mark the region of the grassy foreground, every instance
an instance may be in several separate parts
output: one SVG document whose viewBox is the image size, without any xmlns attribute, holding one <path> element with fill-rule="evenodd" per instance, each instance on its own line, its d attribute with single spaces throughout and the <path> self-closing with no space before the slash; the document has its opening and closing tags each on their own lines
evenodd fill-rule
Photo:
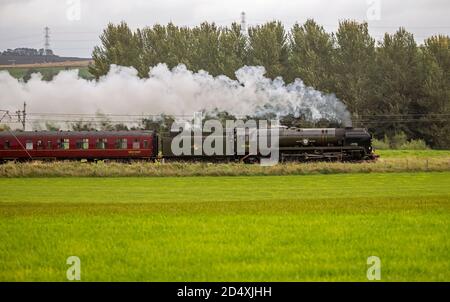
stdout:
<svg viewBox="0 0 450 302">
<path fill-rule="evenodd" d="M 450 171 L 450 151 L 437 151 L 433 150 L 415 151 L 378 151 L 381 157 L 376 162 L 348 163 L 335 162 L 295 163 L 280 164 L 270 167 L 263 167 L 259 165 L 237 164 L 184 163 L 160 163 L 138 162 L 127 164 L 113 162 L 107 163 L 54 162 L 50 163 L 41 162 L 23 163 L 9 163 L 0 165 L 0 177 L 89 177 L 156 176 L 239 176 L 286 175 L 329 174 L 348 173 L 370 173 L 393 172 L 437 172 Z"/>
<path fill-rule="evenodd" d="M 429 158 L 429 159 L 436 158 L 450 158 L 450 150 L 434 150 L 428 149 L 430 150 L 377 150 L 376 153 L 381 156 L 381 158 L 387 159 L 392 158 Z"/>
<path fill-rule="evenodd" d="M 373 255 L 381 257 L 382 281 L 431 280 L 450 281 L 450 172 L 436 173 L 353 174 L 333 175 L 245 177 L 128 178 L 0 178 L 0 243 L 0 281 L 36 280 L 66 280 L 66 258 L 74 254 L 81 259 L 82 280 L 214 281 L 222 280 L 231 281 L 366 280 L 367 258 Z"/>
</svg>

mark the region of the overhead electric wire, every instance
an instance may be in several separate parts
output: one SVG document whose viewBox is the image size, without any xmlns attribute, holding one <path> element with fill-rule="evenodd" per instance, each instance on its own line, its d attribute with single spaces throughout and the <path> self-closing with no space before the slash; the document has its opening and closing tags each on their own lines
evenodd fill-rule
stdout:
<svg viewBox="0 0 450 302">
<path fill-rule="evenodd" d="M 59 123 L 72 124 L 76 123 L 96 125 L 99 124 L 143 124 L 146 120 L 157 121 L 164 117 L 185 120 L 192 120 L 194 114 L 152 114 L 148 113 L 134 114 L 95 113 L 67 113 L 35 112 L 27 113 L 27 124 L 46 123 Z M 352 121 L 354 125 L 365 126 L 371 126 L 379 124 L 396 124 L 419 123 L 446 123 L 450 122 L 450 113 L 409 113 L 407 114 L 381 114 L 353 116 Z M 2 124 L 18 124 L 20 115 L 16 112 L 9 111 L 9 120 L 3 120 Z M 262 117 L 241 114 L 239 115 L 230 115 L 235 118 L 242 119 L 249 117 L 256 119 L 261 119 Z"/>
<path fill-rule="evenodd" d="M 48 122 L 53 123 L 71 123 L 94 124 L 121 124 L 119 123 L 128 124 L 136 124 L 143 123 L 146 119 L 149 116 L 132 119 L 107 119 L 103 118 L 83 119 L 68 119 L 46 118 L 28 118 L 26 123 L 44 123 Z M 443 122 L 447 123 L 450 122 L 450 117 L 443 117 L 439 118 L 401 119 L 379 119 L 373 120 L 353 119 L 353 124 L 362 125 L 391 124 L 414 123 L 439 123 Z M 20 122 L 14 120 L 5 120 L 1 123 L 8 124 L 16 124 Z M 182 116 L 187 118 L 187 120 L 191 120 L 193 116 Z"/>
</svg>

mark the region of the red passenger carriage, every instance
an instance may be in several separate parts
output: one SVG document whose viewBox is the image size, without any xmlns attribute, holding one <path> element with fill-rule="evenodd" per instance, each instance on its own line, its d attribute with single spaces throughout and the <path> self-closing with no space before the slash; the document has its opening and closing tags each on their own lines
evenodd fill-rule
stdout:
<svg viewBox="0 0 450 302">
<path fill-rule="evenodd" d="M 158 154 L 158 139 L 156 133 L 149 131 L 57 131 L 14 132 L 4 131 L 0 133 L 0 161 L 11 160 L 33 160 L 37 159 L 48 160 L 78 160 L 82 159 L 93 160 L 102 160 L 106 159 L 119 160 L 124 160 L 139 159 L 146 160 L 155 159 Z"/>
</svg>

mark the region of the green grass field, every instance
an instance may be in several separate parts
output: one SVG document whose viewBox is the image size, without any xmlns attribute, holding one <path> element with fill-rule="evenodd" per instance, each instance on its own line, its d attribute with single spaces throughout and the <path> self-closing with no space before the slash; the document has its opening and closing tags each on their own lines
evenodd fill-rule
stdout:
<svg viewBox="0 0 450 302">
<path fill-rule="evenodd" d="M 48 78 L 52 77 L 56 75 L 61 71 L 72 69 L 78 69 L 78 74 L 81 78 L 88 79 L 92 79 L 95 77 L 89 72 L 88 67 L 81 66 L 79 67 L 66 67 L 63 66 L 59 67 L 26 67 L 22 68 L 18 67 L 8 68 L 0 68 L 0 71 L 4 70 L 8 71 L 11 76 L 18 79 L 22 79 L 27 73 L 30 70 L 41 73 L 44 77 Z"/>
<path fill-rule="evenodd" d="M 388 159 L 395 158 L 443 158 L 445 157 L 450 158 L 450 150 L 433 150 L 429 149 L 431 150 L 376 150 L 376 153 L 382 158 Z"/>
<path fill-rule="evenodd" d="M 66 258 L 74 254 L 81 259 L 82 281 L 112 280 L 181 281 L 313 281 L 323 280 L 366 281 L 367 257 L 374 255 L 381 258 L 382 281 L 450 280 L 450 172 L 388 173 L 295 176 L 122 178 L 0 178 L 0 281 L 47 280 L 66 281 Z"/>
<path fill-rule="evenodd" d="M 379 160 L 364 162 L 320 162 L 298 163 L 286 163 L 268 167 L 257 165 L 234 163 L 190 163 L 174 162 L 170 163 L 136 162 L 128 164 L 114 162 L 82 163 L 74 161 L 58 162 L 31 162 L 19 163 L 11 162 L 0 165 L 0 177 L 14 178 L 19 177 L 126 177 L 134 176 L 143 177 L 206 176 L 264 176 L 330 174 L 374 173 L 423 172 L 450 172 L 450 151 L 427 150 L 417 151 L 391 150 L 376 151 L 380 156 Z"/>
</svg>

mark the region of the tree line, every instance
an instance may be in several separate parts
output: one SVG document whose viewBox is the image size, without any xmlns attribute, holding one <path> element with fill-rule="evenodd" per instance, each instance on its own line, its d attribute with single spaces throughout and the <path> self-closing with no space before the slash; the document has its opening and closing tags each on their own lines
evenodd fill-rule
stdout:
<svg viewBox="0 0 450 302">
<path fill-rule="evenodd" d="M 274 78 L 280 76 L 288 83 L 299 77 L 307 85 L 326 93 L 333 93 L 345 103 L 352 114 L 357 125 L 367 127 L 377 138 L 392 137 L 403 132 L 408 139 L 423 139 L 429 145 L 436 148 L 450 148 L 450 36 L 437 35 L 426 39 L 422 45 L 417 44 L 412 33 L 403 28 L 392 34 L 386 33 L 381 41 L 376 41 L 369 33 L 368 24 L 349 20 L 342 21 L 335 33 L 326 32 L 323 27 L 311 19 L 302 24 L 295 24 L 288 32 L 281 22 L 275 21 L 250 27 L 243 32 L 237 23 L 222 27 L 206 22 L 192 28 L 176 26 L 172 23 L 147 27 L 133 31 L 125 22 L 108 25 L 100 37 L 101 45 L 95 47 L 92 56 L 94 61 L 89 70 L 97 79 L 106 74 L 111 64 L 134 67 L 142 78 L 148 77 L 149 68 L 159 63 L 166 63 L 169 69 L 183 63 L 192 71 L 205 70 L 214 76 L 225 75 L 234 79 L 236 70 L 245 65 L 265 66 L 267 77 Z M 291 125 L 304 125 L 304 121 L 291 118 L 285 121 Z"/>
</svg>

